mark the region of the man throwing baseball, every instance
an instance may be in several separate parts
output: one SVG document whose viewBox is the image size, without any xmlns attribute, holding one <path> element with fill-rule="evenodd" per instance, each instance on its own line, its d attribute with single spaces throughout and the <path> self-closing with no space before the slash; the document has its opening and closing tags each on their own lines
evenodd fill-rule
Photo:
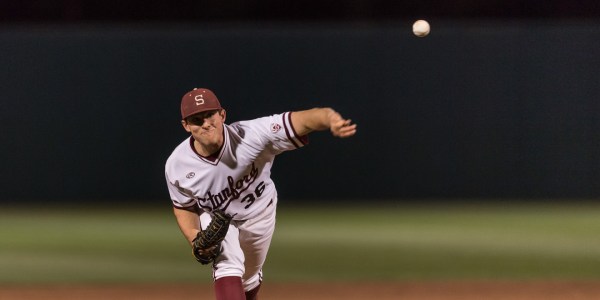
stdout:
<svg viewBox="0 0 600 300">
<path fill-rule="evenodd" d="M 191 136 L 178 145 L 168 159 L 165 168 L 166 179 L 175 217 L 181 231 L 192 247 L 193 254 L 201 264 L 212 264 L 216 300 L 243 300 L 256 299 L 262 280 L 262 267 L 265 261 L 274 230 L 276 209 L 278 198 L 274 183 L 270 177 L 270 170 L 276 155 L 308 144 L 308 133 L 329 130 L 333 136 L 344 138 L 354 136 L 357 127 L 331 108 L 316 108 L 300 111 L 286 112 L 250 120 L 226 124 L 226 112 L 213 92 L 207 89 L 199 88 L 186 93 L 181 100 L 182 126 Z"/>
</svg>

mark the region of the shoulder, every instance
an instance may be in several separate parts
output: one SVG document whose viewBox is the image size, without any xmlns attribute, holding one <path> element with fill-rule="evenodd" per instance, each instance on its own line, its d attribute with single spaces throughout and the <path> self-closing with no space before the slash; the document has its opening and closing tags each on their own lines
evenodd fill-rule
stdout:
<svg viewBox="0 0 600 300">
<path fill-rule="evenodd" d="M 232 127 L 241 130 L 249 130 L 261 132 L 276 132 L 287 127 L 291 127 L 291 123 L 290 112 L 283 112 L 285 113 L 274 114 L 253 119 L 249 120 L 239 121 L 231 124 Z"/>
<path fill-rule="evenodd" d="M 292 125 L 291 116 L 292 112 L 284 112 L 245 121 L 241 121 L 231 124 L 241 135 L 242 137 L 251 137 L 256 138 L 264 144 L 273 144 L 275 148 L 282 149 L 288 149 L 288 144 L 293 145 L 295 149 L 308 143 L 306 136 L 299 136 Z"/>
</svg>

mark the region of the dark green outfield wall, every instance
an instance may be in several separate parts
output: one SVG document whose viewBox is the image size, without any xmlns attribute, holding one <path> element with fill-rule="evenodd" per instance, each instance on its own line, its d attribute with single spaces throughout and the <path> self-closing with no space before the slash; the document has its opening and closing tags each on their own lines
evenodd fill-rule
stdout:
<svg viewBox="0 0 600 300">
<path fill-rule="evenodd" d="M 426 39 L 412 36 L 409 22 L 378 24 L 222 24 L 218 25 L 172 24 L 75 26 L 11 25 L 0 28 L 0 99 L 2 201 L 24 200 L 105 199 L 120 201 L 160 201 L 168 196 L 164 182 L 163 164 L 172 149 L 186 136 L 179 123 L 178 106 L 181 95 L 195 86 L 213 88 L 228 111 L 228 122 L 316 106 L 332 106 L 359 124 L 359 135 L 349 140 L 332 139 L 325 133 L 313 134 L 309 147 L 278 157 L 273 172 L 281 194 L 289 199 L 388 197 L 413 198 L 448 197 L 529 198 L 592 198 L 600 196 L 600 22 L 474 21 L 431 20 L 433 31 Z"/>
</svg>

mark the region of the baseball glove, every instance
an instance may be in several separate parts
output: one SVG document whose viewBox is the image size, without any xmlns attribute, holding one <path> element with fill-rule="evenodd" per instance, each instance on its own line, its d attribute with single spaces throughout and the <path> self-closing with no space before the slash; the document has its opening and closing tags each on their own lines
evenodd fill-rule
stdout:
<svg viewBox="0 0 600 300">
<path fill-rule="evenodd" d="M 197 261 L 204 265 L 213 262 L 216 257 L 221 253 L 221 244 L 227 233 L 232 217 L 220 210 L 216 210 L 212 212 L 212 219 L 205 230 L 200 231 L 192 242 L 193 254 Z"/>
</svg>

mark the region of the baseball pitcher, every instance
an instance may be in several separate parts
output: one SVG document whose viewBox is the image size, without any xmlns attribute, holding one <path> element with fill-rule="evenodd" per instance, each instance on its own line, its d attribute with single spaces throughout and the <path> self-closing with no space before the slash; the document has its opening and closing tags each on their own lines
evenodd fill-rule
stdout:
<svg viewBox="0 0 600 300">
<path fill-rule="evenodd" d="M 262 271 L 274 230 L 278 194 L 270 172 L 275 156 L 283 152 L 305 146 L 308 142 L 308 134 L 314 131 L 330 130 L 333 136 L 344 138 L 354 136 L 357 127 L 331 108 L 316 108 L 300 111 L 286 112 L 250 120 L 226 124 L 226 114 L 215 94 L 208 89 L 198 88 L 186 93 L 181 100 L 181 125 L 191 135 L 177 146 L 166 162 L 165 175 L 175 217 L 181 231 L 191 246 L 193 257 L 202 264 L 212 264 L 216 300 L 231 300 L 256 299 L 262 280 Z"/>
</svg>

